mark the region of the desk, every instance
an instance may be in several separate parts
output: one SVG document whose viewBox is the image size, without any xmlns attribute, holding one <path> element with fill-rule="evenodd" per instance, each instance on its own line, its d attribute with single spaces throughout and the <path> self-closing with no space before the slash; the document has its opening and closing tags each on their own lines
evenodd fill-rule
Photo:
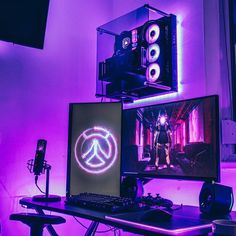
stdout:
<svg viewBox="0 0 236 236">
<path fill-rule="evenodd" d="M 46 210 L 88 219 L 92 221 L 85 235 L 87 236 L 95 234 L 97 227 L 99 223 L 103 223 L 131 232 L 140 234 L 151 235 L 155 234 L 156 235 L 194 235 L 207 234 L 211 232 L 211 223 L 214 218 L 206 218 L 201 215 L 198 207 L 188 206 L 184 206 L 177 210 L 173 211 L 173 216 L 170 222 L 144 223 L 139 221 L 139 216 L 144 212 L 140 210 L 134 212 L 114 214 L 103 212 L 96 211 L 84 208 L 77 207 L 66 205 L 64 204 L 65 198 L 64 198 L 59 202 L 48 202 L 50 203 L 32 201 L 32 198 L 24 198 L 20 200 L 20 204 L 25 206 L 29 208 L 35 209 L 39 214 L 44 214 L 43 210 Z M 48 226 L 47 228 L 50 234 L 54 236 L 57 235 L 56 232 L 52 226 Z M 236 219 L 236 213 L 234 212 L 229 215 L 225 217 L 229 219 L 233 218 Z"/>
</svg>

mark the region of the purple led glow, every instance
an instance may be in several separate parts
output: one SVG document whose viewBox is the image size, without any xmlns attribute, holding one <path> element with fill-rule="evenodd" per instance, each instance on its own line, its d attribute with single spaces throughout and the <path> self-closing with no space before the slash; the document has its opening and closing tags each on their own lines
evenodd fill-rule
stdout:
<svg viewBox="0 0 236 236">
<path fill-rule="evenodd" d="M 149 225 L 131 221 L 127 220 L 125 220 L 110 216 L 105 216 L 106 219 L 116 222 L 136 227 L 140 229 L 149 230 L 149 231 L 161 234 L 174 235 L 190 235 L 194 233 L 194 231 L 199 233 L 200 230 L 205 229 L 204 233 L 212 232 L 211 231 L 212 224 L 207 224 L 189 227 L 176 229 L 170 230 L 172 229 L 167 229 Z"/>
<path fill-rule="evenodd" d="M 186 124 L 184 121 L 182 124 L 182 138 L 183 136 L 182 140 L 183 142 L 182 141 L 182 146 L 185 146 L 186 144 Z"/>
<path fill-rule="evenodd" d="M 28 235 L 28 227 L 20 223 L 9 221 L 9 215 L 13 212 L 23 211 L 22 207 L 18 203 L 19 196 L 26 195 L 31 196 L 37 194 L 33 179 L 29 174 L 24 164 L 29 159 L 35 154 L 35 142 L 40 136 L 50 141 L 47 156 L 49 163 L 53 166 L 51 180 L 51 193 L 65 195 L 66 163 L 67 132 L 68 114 L 65 104 L 76 101 L 85 102 L 92 101 L 96 102 L 101 100 L 94 96 L 96 87 L 94 80 L 96 76 L 95 64 L 96 52 L 96 27 L 147 2 L 129 1 L 92 1 L 78 1 L 57 1 L 56 4 L 52 4 L 49 12 L 45 45 L 45 50 L 41 51 L 5 42 L 0 43 L 1 68 L 0 77 L 6 79 L 1 79 L 1 103 L 3 111 L 1 118 L 0 147 L 1 165 L 1 207 L 0 205 L 2 231 L 2 235 L 15 235 L 15 231 L 20 235 Z M 132 103 L 124 105 L 125 109 L 162 101 L 184 99 L 190 97 L 203 95 L 214 92 L 219 80 L 218 55 L 222 55 L 222 51 L 218 50 L 219 38 L 206 34 L 205 30 L 212 26 L 212 32 L 219 33 L 219 24 L 214 24 L 214 9 L 203 17 L 205 1 L 167 1 L 148 1 L 154 7 L 177 15 L 177 22 L 178 92 L 137 100 Z M 174 202 L 178 204 L 182 203 L 198 206 L 198 196 L 201 188 L 202 182 L 176 181 L 159 179 L 150 181 L 145 187 L 145 193 L 160 193 L 162 197 L 170 198 L 175 195 Z M 221 162 L 222 184 L 231 186 L 236 190 L 235 174 L 236 170 L 236 163 Z M 59 235 L 73 234 L 77 232 L 82 235 L 83 230 L 79 228 L 76 221 L 58 227 Z M 211 58 L 211 64 L 204 60 L 206 56 Z M 222 106 L 227 107 L 227 102 L 222 98 Z M 205 69 L 209 75 L 207 79 L 203 73 Z M 83 29 L 83 33 L 79 30 L 69 30 L 77 28 Z M 206 44 L 202 41 L 203 37 L 210 45 Z M 89 11 L 89 19 L 84 27 L 85 20 L 88 18 Z M 87 79 L 77 81 L 79 77 Z M 60 114 L 60 119 L 54 118 Z M 205 88 L 204 84 L 208 84 L 208 88 Z M 206 49 L 209 53 L 204 55 Z M 11 168 L 5 168 L 10 164 Z M 236 210 L 236 203 L 233 208 Z"/>
<path fill-rule="evenodd" d="M 146 72 L 146 77 L 147 81 L 151 82 L 152 83 L 157 82 L 155 81 L 159 78 L 160 72 L 160 68 L 158 64 L 156 63 L 152 63 L 154 64 L 150 64 L 147 69 Z"/>
<path fill-rule="evenodd" d="M 88 150 L 87 152 L 82 154 L 82 159 L 85 159 L 85 163 L 92 168 L 96 168 L 99 167 L 104 166 L 106 162 L 103 159 L 104 156 L 107 159 L 110 157 L 104 152 L 99 144 L 98 140 L 94 139 L 91 146 Z M 91 162 L 95 157 L 98 158 L 99 161 L 100 162 L 95 164 Z M 102 154 L 101 156 L 99 153 L 99 151 Z"/>
<path fill-rule="evenodd" d="M 158 58 L 160 54 L 160 48 L 158 44 L 153 44 L 148 47 L 146 56 L 148 61 L 149 62 L 151 63 L 156 61 Z"/>
<path fill-rule="evenodd" d="M 166 122 L 166 117 L 165 116 L 161 116 L 160 119 L 161 126 L 162 124 L 163 126 Z"/>
<path fill-rule="evenodd" d="M 183 20 L 181 16 L 177 16 L 177 50 L 177 64 L 178 72 L 177 70 L 178 82 L 178 92 L 180 95 L 183 91 L 182 80 L 183 82 L 183 40 L 182 29 L 181 25 Z"/>
<path fill-rule="evenodd" d="M 151 24 L 148 28 L 145 35 L 146 41 L 150 44 L 155 43 L 158 38 L 160 34 L 160 29 L 158 25 L 156 24 Z"/>
<path fill-rule="evenodd" d="M 77 138 L 74 149 L 75 158 L 80 167 L 85 171 L 89 173 L 97 174 L 105 172 L 113 165 L 117 157 L 117 143 L 113 135 L 109 131 L 104 128 L 100 127 L 94 127 L 86 130 Z"/>
<path fill-rule="evenodd" d="M 138 34 L 137 36 L 138 33 L 136 29 L 135 29 L 133 30 L 132 31 L 132 43 L 137 43 L 138 39 Z"/>
<path fill-rule="evenodd" d="M 10 46 L 8 42 L 4 42 L 0 41 L 0 55 L 2 55 L 8 51 L 10 49 L 11 45 Z"/>
<path fill-rule="evenodd" d="M 128 37 L 127 37 L 123 39 L 122 42 L 122 48 L 125 49 L 129 46 L 130 42 L 130 38 Z"/>
<path fill-rule="evenodd" d="M 183 35 L 182 22 L 183 20 L 181 15 L 178 15 L 177 18 L 177 63 L 178 71 L 177 69 L 178 85 L 178 92 L 169 93 L 169 94 L 160 95 L 142 99 L 135 100 L 133 103 L 127 104 L 124 105 L 124 108 L 132 108 L 136 107 L 140 105 L 146 105 L 155 102 L 168 99 L 172 99 L 183 93 L 183 87 L 182 83 L 183 79 L 183 38 L 182 33 Z"/>
</svg>

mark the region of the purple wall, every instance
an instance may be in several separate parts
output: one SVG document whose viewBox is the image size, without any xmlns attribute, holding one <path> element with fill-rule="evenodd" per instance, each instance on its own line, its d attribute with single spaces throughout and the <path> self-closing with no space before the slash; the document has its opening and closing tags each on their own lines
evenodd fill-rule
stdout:
<svg viewBox="0 0 236 236">
<path fill-rule="evenodd" d="M 30 174 L 26 167 L 27 160 L 34 158 L 37 139 L 42 138 L 48 140 L 46 159 L 53 166 L 51 177 L 52 186 L 51 191 L 61 195 L 65 195 L 68 121 L 68 102 L 94 101 L 96 70 L 96 27 L 112 19 L 110 12 L 111 4 L 109 0 L 77 1 L 79 0 L 59 1 L 51 0 L 50 5 L 44 50 L 33 49 L 4 42 L 0 42 L 0 103 L 1 110 L 0 135 L 0 220 L 2 224 L 2 235 L 17 235 L 13 232 L 18 231 L 18 235 L 27 235 L 28 228 L 20 223 L 10 222 L 8 218 L 10 213 L 23 210 L 17 203 L 20 197 L 24 195 L 32 195 L 38 193 L 34 183 L 34 176 Z M 45 176 L 41 176 L 39 185 L 44 186 Z M 68 224 L 66 230 L 70 235 L 70 228 Z M 74 223 L 79 230 L 78 224 Z"/>
<path fill-rule="evenodd" d="M 9 214 L 13 212 L 24 211 L 17 201 L 23 196 L 39 193 L 34 185 L 34 176 L 27 171 L 26 161 L 34 157 L 37 139 L 42 138 L 48 140 L 46 159 L 53 166 L 51 178 L 51 191 L 61 195 L 65 195 L 67 146 L 68 108 L 68 102 L 95 101 L 96 59 L 96 27 L 105 23 L 110 20 L 141 6 L 148 1 L 124 0 L 115 1 L 103 0 L 96 0 L 84 1 L 80 0 L 56 1 L 51 0 L 50 5 L 44 50 L 33 49 L 8 43 L 0 42 L 0 105 L 1 109 L 0 136 L 0 220 L 2 224 L 2 235 L 7 236 L 16 235 L 27 235 L 28 228 L 22 224 L 8 221 Z M 219 24 L 213 24 L 218 17 L 216 1 L 209 0 L 205 9 L 211 9 L 211 14 L 204 9 L 203 0 L 162 0 L 158 1 L 149 1 L 149 4 L 164 11 L 174 13 L 180 17 L 182 32 L 182 82 L 183 92 L 169 99 L 180 99 L 216 93 L 222 94 L 221 87 L 215 84 L 220 82 L 219 59 L 220 52 L 219 43 Z M 198 195 L 202 183 L 196 182 L 165 180 L 155 180 L 145 187 L 145 192 L 161 193 L 165 197 L 177 196 L 173 200 L 178 203 L 198 205 Z M 57 227 L 59 235 L 81 235 L 84 231 L 72 217 L 66 217 L 68 223 Z M 232 179 L 235 170 L 233 166 L 222 171 L 222 177 L 223 183 L 232 184 L 228 179 Z M 39 185 L 44 186 L 44 175 L 40 179 Z M 207 31 L 208 27 L 212 29 L 212 34 Z M 229 105 L 225 100 L 225 108 Z M 89 221 L 82 221 L 88 225 Z M 216 35 L 214 39 L 210 35 Z"/>
</svg>

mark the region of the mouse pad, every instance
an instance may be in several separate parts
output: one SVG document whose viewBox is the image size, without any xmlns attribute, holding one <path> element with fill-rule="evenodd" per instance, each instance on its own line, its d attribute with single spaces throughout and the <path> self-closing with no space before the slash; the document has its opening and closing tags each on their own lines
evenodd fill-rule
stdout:
<svg viewBox="0 0 236 236">
<path fill-rule="evenodd" d="M 147 230 L 158 233 L 163 233 L 167 235 L 183 235 L 187 234 L 188 236 L 191 231 L 191 235 L 196 235 L 200 233 L 206 233 L 211 232 L 211 226 L 212 228 L 211 221 L 209 220 L 192 218 L 189 216 L 184 217 L 186 216 L 173 215 L 171 219 L 167 220 L 157 220 L 156 222 L 150 221 L 142 221 L 141 219 L 143 215 L 146 211 L 139 211 L 137 212 L 124 213 L 107 216 L 105 218 L 114 222 L 125 224 L 131 226 L 142 229 Z"/>
</svg>

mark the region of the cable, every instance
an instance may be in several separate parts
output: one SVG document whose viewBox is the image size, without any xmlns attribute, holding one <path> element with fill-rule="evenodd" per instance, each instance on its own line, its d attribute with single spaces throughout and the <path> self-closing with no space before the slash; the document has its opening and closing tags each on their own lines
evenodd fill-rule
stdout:
<svg viewBox="0 0 236 236">
<path fill-rule="evenodd" d="M 74 216 L 73 217 L 77 222 L 78 223 L 84 228 L 87 229 L 89 228 L 83 224 Z"/>
<path fill-rule="evenodd" d="M 105 225 L 110 228 L 108 230 L 104 230 L 96 231 L 96 233 L 104 233 L 117 230 L 118 229 L 114 227 L 110 227 L 109 225 Z M 78 223 L 84 228 L 87 229 L 89 228 L 82 223 L 74 216 L 73 217 L 77 222 Z"/>
<path fill-rule="evenodd" d="M 37 181 L 38 183 L 38 175 L 36 175 L 35 178 L 35 184 L 37 188 L 38 188 L 41 193 L 45 194 L 45 192 L 41 190 L 40 186 L 39 188 Z"/>
<path fill-rule="evenodd" d="M 104 81 L 103 78 L 101 84 L 102 82 L 102 93 L 101 104 L 103 102 L 104 96 L 104 87 L 103 89 L 104 85 Z"/>
<path fill-rule="evenodd" d="M 96 231 L 96 233 L 104 233 L 112 231 L 116 231 L 119 229 L 112 227 L 108 226 L 111 228 L 107 230 L 104 230 Z"/>
</svg>

